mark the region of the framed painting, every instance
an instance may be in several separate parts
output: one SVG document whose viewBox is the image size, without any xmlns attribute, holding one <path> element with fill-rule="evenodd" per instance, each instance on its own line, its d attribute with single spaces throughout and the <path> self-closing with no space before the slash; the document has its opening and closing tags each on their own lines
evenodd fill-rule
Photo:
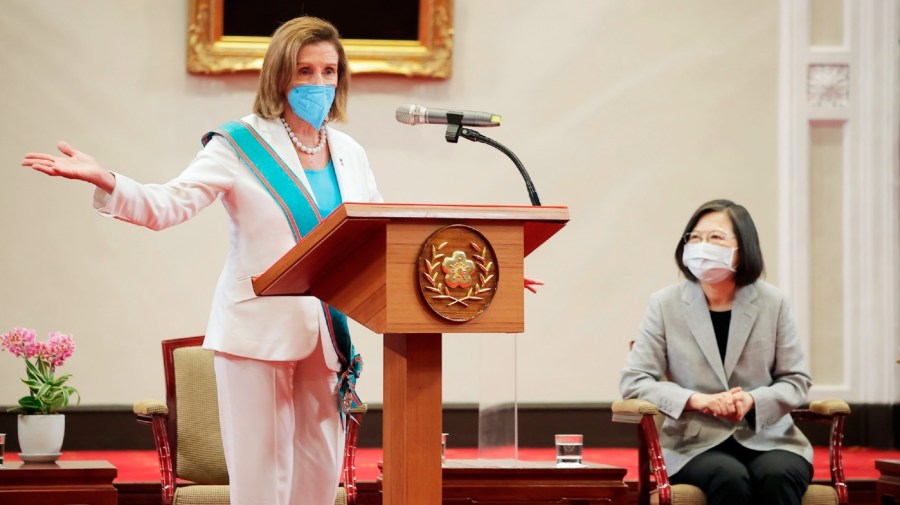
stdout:
<svg viewBox="0 0 900 505">
<path fill-rule="evenodd" d="M 212 74 L 259 70 L 272 33 L 284 21 L 303 15 L 317 16 L 332 22 L 340 31 L 353 74 L 373 73 L 436 78 L 449 78 L 451 71 L 453 24 L 453 0 L 252 0 L 189 0 L 187 68 L 191 73 Z"/>
</svg>

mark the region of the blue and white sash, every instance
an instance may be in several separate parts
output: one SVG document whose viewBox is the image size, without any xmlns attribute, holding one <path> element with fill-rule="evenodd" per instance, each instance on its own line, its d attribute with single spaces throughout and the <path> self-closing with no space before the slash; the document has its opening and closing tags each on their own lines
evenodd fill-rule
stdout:
<svg viewBox="0 0 900 505">
<path fill-rule="evenodd" d="M 214 135 L 220 135 L 234 150 L 240 159 L 256 177 L 279 206 L 286 218 L 297 243 L 323 220 L 315 202 L 301 182 L 280 156 L 275 151 L 250 125 L 243 121 L 231 121 L 204 135 L 202 140 L 204 147 Z M 334 348 L 341 362 L 341 371 L 339 375 L 339 402 L 342 413 L 348 414 L 350 408 L 360 405 L 361 401 L 355 391 L 355 385 L 362 368 L 362 359 L 356 352 L 351 340 L 346 315 L 325 303 L 321 302 Z"/>
</svg>

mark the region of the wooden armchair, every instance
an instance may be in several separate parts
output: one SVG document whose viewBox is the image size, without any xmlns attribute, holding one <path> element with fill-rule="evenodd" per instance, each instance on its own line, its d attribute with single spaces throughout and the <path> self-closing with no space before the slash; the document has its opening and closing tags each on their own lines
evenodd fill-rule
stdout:
<svg viewBox="0 0 900 505">
<path fill-rule="evenodd" d="M 151 425 L 160 465 L 162 490 L 162 505 L 229 505 L 228 478 L 221 438 L 213 360 L 213 352 L 201 348 L 203 337 L 189 337 L 162 341 L 166 389 L 166 404 L 153 400 L 145 400 L 136 402 L 133 409 L 139 423 Z M 336 505 L 356 505 L 356 491 L 355 455 L 359 423 L 367 407 L 363 406 L 350 412 L 355 421 L 350 421 L 346 437 L 342 479 L 343 485 L 338 491 Z M 176 485 L 176 479 L 182 479 L 190 482 Z"/>
<path fill-rule="evenodd" d="M 664 416 L 654 404 L 641 400 L 634 399 L 614 402 L 612 409 L 612 421 L 639 424 L 638 505 L 656 504 L 663 505 L 705 505 L 707 499 L 699 488 L 686 484 L 670 485 L 668 476 L 659 441 L 658 430 Z M 791 413 L 795 421 L 827 424 L 831 426 L 830 439 L 830 454 L 831 486 L 811 484 L 802 500 L 803 505 L 849 505 L 849 497 L 843 470 L 842 447 L 845 416 L 850 413 L 849 406 L 842 400 L 833 399 L 812 402 L 809 409 L 796 410 Z"/>
</svg>

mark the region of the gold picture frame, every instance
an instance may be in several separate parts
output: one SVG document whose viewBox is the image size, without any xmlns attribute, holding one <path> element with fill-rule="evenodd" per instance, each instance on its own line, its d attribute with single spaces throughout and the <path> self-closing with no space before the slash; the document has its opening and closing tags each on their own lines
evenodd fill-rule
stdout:
<svg viewBox="0 0 900 505">
<path fill-rule="evenodd" d="M 453 0 L 420 0 L 418 40 L 378 40 L 342 39 L 353 74 L 395 74 L 413 77 L 448 78 L 451 73 L 451 65 L 453 30 Z M 271 37 L 231 36 L 223 33 L 223 0 L 190 0 L 189 7 L 187 70 L 192 73 L 211 74 L 251 71 L 259 71 Z"/>
</svg>

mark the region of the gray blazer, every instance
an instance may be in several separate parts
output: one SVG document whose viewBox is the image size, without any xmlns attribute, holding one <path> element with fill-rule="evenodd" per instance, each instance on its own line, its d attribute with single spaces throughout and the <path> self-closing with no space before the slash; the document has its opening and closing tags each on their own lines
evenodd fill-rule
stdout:
<svg viewBox="0 0 900 505">
<path fill-rule="evenodd" d="M 756 450 L 781 449 L 795 453 L 812 462 L 813 451 L 810 443 L 794 424 L 789 412 L 805 403 L 811 380 L 795 326 L 792 312 L 782 291 L 762 280 L 736 290 L 724 363 L 720 357 L 706 299 L 699 283 L 687 281 L 658 291 L 652 297 L 626 365 L 621 374 L 620 393 L 624 399 L 638 398 L 655 403 L 666 416 L 659 435 L 669 475 L 675 474 L 693 457 L 733 436 L 743 446 Z M 715 394 L 737 386 L 750 393 L 754 400 L 755 422 L 752 426 L 746 418 L 737 424 L 702 412 L 684 410 L 689 397 L 695 392 Z"/>
</svg>

